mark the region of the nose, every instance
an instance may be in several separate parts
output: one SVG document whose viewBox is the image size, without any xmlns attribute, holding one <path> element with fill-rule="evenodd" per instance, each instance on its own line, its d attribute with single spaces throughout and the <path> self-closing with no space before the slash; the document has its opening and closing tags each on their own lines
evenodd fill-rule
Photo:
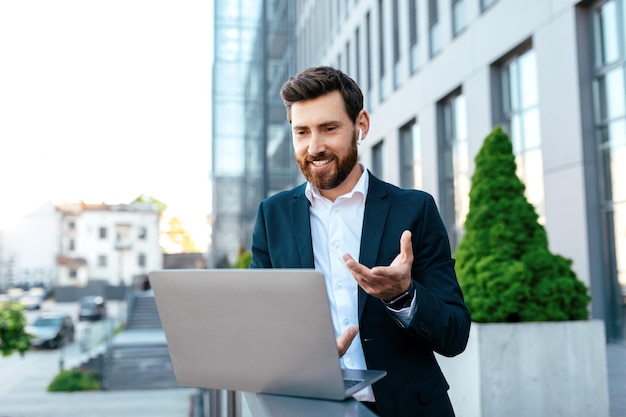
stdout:
<svg viewBox="0 0 626 417">
<path fill-rule="evenodd" d="M 318 155 L 324 153 L 325 149 L 325 143 L 321 134 L 315 133 L 315 132 L 311 134 L 309 143 L 308 148 L 308 154 L 312 156 Z"/>
</svg>

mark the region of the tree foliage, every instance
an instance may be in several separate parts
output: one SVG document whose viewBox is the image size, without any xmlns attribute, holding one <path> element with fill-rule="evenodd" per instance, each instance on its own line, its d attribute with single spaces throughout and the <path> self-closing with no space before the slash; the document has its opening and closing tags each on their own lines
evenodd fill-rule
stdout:
<svg viewBox="0 0 626 417">
<path fill-rule="evenodd" d="M 27 334 L 25 329 L 27 321 L 23 313 L 24 308 L 21 304 L 14 302 L 0 302 L 0 352 L 4 358 L 16 352 L 23 354 L 30 348 L 30 342 L 31 336 Z"/>
<path fill-rule="evenodd" d="M 178 245 L 182 248 L 183 252 L 190 253 L 195 253 L 200 252 L 195 244 L 192 239 L 190 234 L 183 226 L 181 220 L 177 216 L 173 216 L 169 221 L 169 229 L 166 233 L 168 239 Z"/>
<path fill-rule="evenodd" d="M 571 260 L 550 252 L 545 228 L 538 222 L 538 216 L 533 205 L 524 196 L 525 187 L 516 174 L 516 165 L 509 136 L 497 126 L 486 139 L 475 159 L 475 167 L 470 194 L 470 207 L 465 223 L 465 234 L 456 252 L 457 274 L 474 322 L 512 322 L 580 320 L 589 318 L 587 307 L 590 300 L 586 286 L 578 279 L 571 267 Z"/>
<path fill-rule="evenodd" d="M 167 208 L 167 204 L 153 197 L 143 194 L 139 196 L 131 203 L 152 203 L 153 205 L 156 209 L 159 214 L 162 214 Z"/>
</svg>

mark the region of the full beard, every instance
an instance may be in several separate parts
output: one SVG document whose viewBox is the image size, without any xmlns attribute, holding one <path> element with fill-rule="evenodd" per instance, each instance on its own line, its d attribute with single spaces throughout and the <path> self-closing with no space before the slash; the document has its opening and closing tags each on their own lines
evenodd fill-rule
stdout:
<svg viewBox="0 0 626 417">
<path fill-rule="evenodd" d="M 339 158 L 330 153 L 323 153 L 312 156 L 307 154 L 302 158 L 297 158 L 297 162 L 301 171 L 307 180 L 315 187 L 320 190 L 329 190 L 338 187 L 348 176 L 358 161 L 358 152 L 355 135 L 352 142 L 350 151 L 347 156 L 343 158 Z M 327 160 L 334 159 L 329 163 L 335 165 L 335 169 L 327 170 L 323 172 L 317 172 L 311 168 L 311 161 Z"/>
</svg>

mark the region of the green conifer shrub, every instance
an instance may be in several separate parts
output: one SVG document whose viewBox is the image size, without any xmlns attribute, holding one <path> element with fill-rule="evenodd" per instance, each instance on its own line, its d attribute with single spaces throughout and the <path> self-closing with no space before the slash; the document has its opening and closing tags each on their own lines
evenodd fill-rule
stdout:
<svg viewBox="0 0 626 417">
<path fill-rule="evenodd" d="M 508 136 L 500 127 L 496 127 L 485 140 L 475 159 L 475 166 L 470 193 L 470 207 L 465 223 L 465 233 L 455 254 L 457 275 L 473 320 L 477 322 L 517 322 L 583 320 L 588 318 L 587 306 L 590 300 L 587 288 L 576 276 L 571 267 L 571 260 L 550 252 L 545 228 L 538 222 L 538 216 L 534 207 L 524 196 L 525 187 L 516 174 L 516 165 L 511 142 Z"/>
</svg>

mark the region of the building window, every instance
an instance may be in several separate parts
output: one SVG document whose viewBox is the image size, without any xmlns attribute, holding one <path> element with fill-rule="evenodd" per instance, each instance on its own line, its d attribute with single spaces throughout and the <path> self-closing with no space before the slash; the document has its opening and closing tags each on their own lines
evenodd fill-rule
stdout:
<svg viewBox="0 0 626 417">
<path fill-rule="evenodd" d="M 145 240 L 147 236 L 147 228 L 142 226 L 143 227 L 139 227 L 138 236 L 139 239 Z"/>
<path fill-rule="evenodd" d="M 361 70 L 360 72 L 361 64 L 361 54 L 360 29 L 361 28 L 357 27 L 355 33 L 355 79 L 358 84 L 362 83 L 361 82 Z"/>
<path fill-rule="evenodd" d="M 497 67 L 497 89 L 500 93 L 500 117 L 496 122 L 501 125 L 508 133 L 512 142 L 516 160 L 518 175 L 526 185 L 526 197 L 536 208 L 542 223 L 544 218 L 544 189 L 543 162 L 541 145 L 536 60 L 534 51 L 529 42 L 511 55 L 505 58 Z"/>
<path fill-rule="evenodd" d="M 72 220 L 67 222 L 67 226 L 68 230 L 72 231 L 76 229 L 76 224 L 74 220 Z"/>
<path fill-rule="evenodd" d="M 393 83 L 394 89 L 398 88 L 401 83 L 400 60 L 401 56 L 400 23 L 399 0 L 393 0 L 392 3 L 393 16 L 392 14 L 393 24 L 392 28 L 393 32 Z"/>
<path fill-rule="evenodd" d="M 419 127 L 415 119 L 414 119 L 400 128 L 399 137 L 400 141 L 399 145 L 400 153 L 400 187 L 410 189 L 418 189 L 422 187 L 422 172 L 421 149 L 421 143 Z"/>
<path fill-rule="evenodd" d="M 429 56 L 432 58 L 440 51 L 441 47 L 441 33 L 439 21 L 438 4 L 438 0 L 428 0 L 429 10 L 428 16 L 429 26 Z"/>
<path fill-rule="evenodd" d="M 383 102 L 387 94 L 386 88 L 385 77 L 386 73 L 385 62 L 385 42 L 384 11 L 384 7 L 383 0 L 378 0 L 378 48 L 379 70 L 379 101 Z"/>
<path fill-rule="evenodd" d="M 367 79 L 367 91 L 365 99 L 365 107 L 371 110 L 373 109 L 372 96 L 373 79 L 372 68 L 372 56 L 371 52 L 372 42 L 371 17 L 369 11 L 366 15 L 366 57 Z"/>
<path fill-rule="evenodd" d="M 480 0 L 480 3 L 481 11 L 483 11 L 489 7 L 497 1 L 498 0 Z"/>
<path fill-rule="evenodd" d="M 338 32 L 341 30 L 341 18 L 340 20 L 341 14 L 341 4 L 340 0 L 335 0 L 336 2 L 337 9 L 336 10 L 336 18 L 335 20 L 337 33 Z"/>
<path fill-rule="evenodd" d="M 146 255 L 143 253 L 139 253 L 138 256 L 138 266 L 141 267 L 145 267 L 146 265 Z"/>
<path fill-rule="evenodd" d="M 345 64 L 346 73 L 351 75 L 351 51 L 350 42 L 349 39 L 346 43 Z"/>
<path fill-rule="evenodd" d="M 104 227 L 100 227 L 99 230 L 99 235 L 100 239 L 106 239 L 107 237 L 107 228 Z"/>
<path fill-rule="evenodd" d="M 380 178 L 383 178 L 383 162 L 384 158 L 383 151 L 383 142 L 382 140 L 376 144 L 372 148 L 372 171 L 374 175 Z"/>
<path fill-rule="evenodd" d="M 98 266 L 101 267 L 106 267 L 108 259 L 106 255 L 99 255 L 98 258 Z"/>
<path fill-rule="evenodd" d="M 414 0 L 408 0 L 409 22 L 409 32 L 410 54 L 410 73 L 413 74 L 418 70 L 420 65 L 419 52 L 419 24 L 418 26 L 419 19 L 418 2 Z"/>
<path fill-rule="evenodd" d="M 76 279 L 78 275 L 77 269 L 75 268 L 69 268 L 68 273 L 69 278 L 74 279 Z"/>
<path fill-rule="evenodd" d="M 456 36 L 465 29 L 467 25 L 467 21 L 466 0 L 452 0 L 451 7 L 452 5 L 452 22 L 453 36 Z"/>
<path fill-rule="evenodd" d="M 132 231 L 131 225 L 127 224 L 117 224 L 115 227 L 115 237 L 116 235 L 115 246 L 116 250 L 126 250 L 131 249 L 132 245 L 131 236 L 132 238 L 131 229 Z"/>
<path fill-rule="evenodd" d="M 595 146 L 597 150 L 600 203 L 603 228 L 603 239 L 606 243 L 604 257 L 608 283 L 614 300 L 620 300 L 618 307 L 612 311 L 620 311 L 621 302 L 626 296 L 626 187 L 623 182 L 626 176 L 626 87 L 624 82 L 626 71 L 626 0 L 610 0 L 603 2 L 597 2 L 591 9 L 593 36 L 593 94 L 595 137 Z M 617 338 L 626 336 L 626 309 L 622 313 L 618 313 L 610 319 L 618 324 L 610 327 Z"/>
<path fill-rule="evenodd" d="M 328 15 L 327 13 L 329 28 L 329 32 L 332 36 L 335 27 L 334 22 L 335 18 L 338 19 L 338 16 L 335 17 L 335 13 L 333 9 L 333 4 L 332 0 L 327 2 L 328 8 Z"/>
<path fill-rule="evenodd" d="M 73 239 L 69 239 L 68 244 L 68 250 L 70 251 L 74 251 L 75 249 L 75 240 Z"/>
<path fill-rule="evenodd" d="M 469 156 L 467 136 L 466 102 L 461 90 L 457 90 L 441 101 L 438 106 L 438 113 L 441 136 L 439 142 L 441 163 L 440 163 L 442 207 L 443 215 L 450 237 L 451 250 L 455 250 L 463 235 L 463 227 L 469 207 L 469 192 L 471 183 L 469 173 Z"/>
</svg>

